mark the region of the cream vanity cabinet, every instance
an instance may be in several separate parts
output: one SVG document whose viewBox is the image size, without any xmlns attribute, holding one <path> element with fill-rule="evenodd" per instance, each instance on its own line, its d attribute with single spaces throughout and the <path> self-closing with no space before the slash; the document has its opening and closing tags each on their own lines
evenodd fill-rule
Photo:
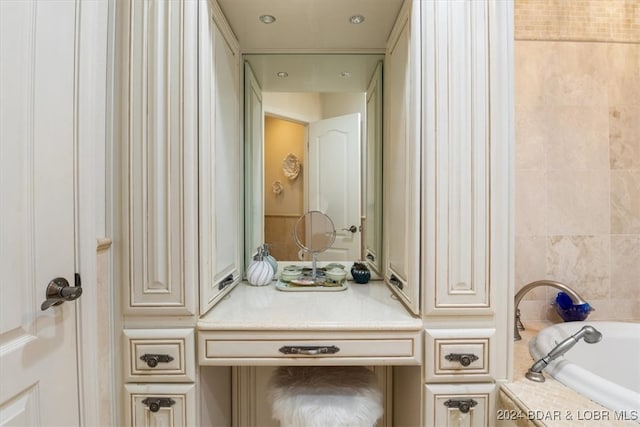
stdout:
<svg viewBox="0 0 640 427">
<path fill-rule="evenodd" d="M 422 122 L 423 126 L 422 187 L 423 204 L 422 253 L 423 318 L 425 323 L 425 360 L 424 425 L 442 427 L 451 425 L 488 426 L 495 424 L 495 396 L 499 383 L 507 379 L 509 338 L 510 274 L 512 244 L 510 240 L 512 223 L 510 201 L 512 141 L 511 83 L 512 79 L 512 3 L 496 0 L 486 1 L 422 2 Z"/>
<path fill-rule="evenodd" d="M 243 244 L 242 224 L 243 176 L 239 171 L 243 170 L 240 124 L 241 110 L 240 55 L 238 42 L 215 1 L 200 0 L 199 38 L 199 162 L 200 178 L 199 182 L 200 224 L 198 236 L 200 244 L 200 314 L 205 313 L 241 280 Z"/>
<path fill-rule="evenodd" d="M 384 277 L 407 307 L 415 314 L 420 314 L 420 235 L 417 231 L 420 227 L 420 154 L 421 150 L 420 91 L 419 59 L 420 55 L 420 1 L 405 1 L 389 37 L 385 55 L 383 110 L 384 114 L 383 165 L 383 221 Z"/>
<path fill-rule="evenodd" d="M 241 280 L 241 175 L 237 173 L 241 166 L 239 58 L 238 45 L 216 4 L 198 0 L 152 1 L 123 0 L 117 2 L 116 71 L 117 127 L 119 137 L 115 155 L 117 215 L 116 222 L 118 251 L 117 274 L 121 288 L 122 346 L 121 383 L 124 390 L 121 410 L 125 425 L 197 425 L 196 407 L 198 378 L 195 351 L 195 325 L 198 317 Z"/>
<path fill-rule="evenodd" d="M 422 400 L 407 407 L 427 426 L 492 425 L 496 386 L 507 377 L 508 321 L 511 210 L 509 201 L 512 124 L 510 92 L 512 52 L 511 3 L 497 0 L 448 2 L 405 1 L 387 43 L 383 76 L 383 229 L 381 267 L 385 281 L 414 316 L 389 297 L 389 290 L 381 284 L 352 289 L 348 307 L 326 301 L 343 319 L 340 329 L 326 323 L 326 313 L 317 313 L 317 321 L 298 304 L 299 315 L 276 305 L 289 301 L 264 289 L 257 300 L 255 290 L 241 285 L 229 299 L 221 300 L 242 278 L 242 151 L 240 134 L 240 59 L 238 43 L 215 1 L 199 0 L 153 1 L 117 1 L 116 72 L 117 103 L 115 169 L 117 281 L 121 299 L 122 337 L 122 414 L 126 425 L 198 425 L 197 406 L 202 371 L 232 364 L 277 365 L 283 360 L 305 364 L 330 364 L 344 355 L 342 364 L 401 365 L 398 377 L 419 383 L 408 392 Z M 309 339 L 341 348 L 342 355 L 322 360 L 284 356 L 281 348 L 292 345 L 306 347 Z M 236 304 L 243 308 L 260 304 L 247 312 L 248 321 Z M 278 317 L 282 312 L 299 318 Z M 240 304 L 249 290 L 252 297 Z"/>
<path fill-rule="evenodd" d="M 241 171 L 239 54 L 237 42 L 215 3 L 193 0 L 176 1 L 118 2 L 120 25 L 127 25 L 119 41 L 120 57 L 119 96 L 122 108 L 118 126 L 121 132 L 118 161 L 121 216 L 119 224 L 122 238 L 121 276 L 128 286 L 124 312 L 136 316 L 190 316 L 206 311 L 240 280 L 241 270 Z M 200 307 L 196 306 L 200 284 Z"/>
<path fill-rule="evenodd" d="M 120 137 L 116 147 L 118 207 L 119 255 L 119 276 L 125 287 L 123 309 L 125 316 L 189 316 L 197 314 L 198 256 L 197 221 L 197 145 L 198 141 L 197 68 L 197 3 L 193 1 L 129 1 L 118 2 L 118 23 L 120 27 L 117 49 L 119 66 L 117 78 L 119 113 L 117 125 Z"/>
</svg>

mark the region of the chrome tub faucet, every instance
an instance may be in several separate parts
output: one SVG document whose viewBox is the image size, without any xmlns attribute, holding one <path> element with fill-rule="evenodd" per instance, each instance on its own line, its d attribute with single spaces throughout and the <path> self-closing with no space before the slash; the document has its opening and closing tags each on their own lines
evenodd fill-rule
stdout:
<svg viewBox="0 0 640 427">
<path fill-rule="evenodd" d="M 517 341 L 521 339 L 519 331 L 525 329 L 520 319 L 520 312 L 518 306 L 524 295 L 534 288 L 544 286 L 548 286 L 556 288 L 566 293 L 571 299 L 575 305 L 586 304 L 586 301 L 576 292 L 563 283 L 551 280 L 538 280 L 530 283 L 526 285 L 516 293 L 515 297 L 514 314 L 514 340 Z"/>
</svg>

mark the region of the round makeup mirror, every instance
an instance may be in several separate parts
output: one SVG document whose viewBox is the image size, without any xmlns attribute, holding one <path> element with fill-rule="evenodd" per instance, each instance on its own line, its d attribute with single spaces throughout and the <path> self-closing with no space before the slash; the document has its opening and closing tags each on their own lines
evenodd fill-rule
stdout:
<svg viewBox="0 0 640 427">
<path fill-rule="evenodd" d="M 294 229 L 294 237 L 297 245 L 304 250 L 312 254 L 312 280 L 316 281 L 317 277 L 316 263 L 317 265 L 317 254 L 325 251 L 333 245 L 336 235 L 336 231 L 333 223 L 330 217 L 319 211 L 310 211 L 300 217 L 296 223 Z"/>
</svg>

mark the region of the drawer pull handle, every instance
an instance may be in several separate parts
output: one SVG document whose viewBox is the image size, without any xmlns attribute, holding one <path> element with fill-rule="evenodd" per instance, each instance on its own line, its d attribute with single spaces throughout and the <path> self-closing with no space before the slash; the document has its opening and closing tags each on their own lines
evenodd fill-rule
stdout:
<svg viewBox="0 0 640 427">
<path fill-rule="evenodd" d="M 404 285 L 396 276 L 392 274 L 389 279 L 390 283 L 394 286 L 401 290 L 403 289 Z"/>
<path fill-rule="evenodd" d="M 145 354 L 140 357 L 141 360 L 145 361 L 150 368 L 154 368 L 160 363 L 168 363 L 174 360 L 172 356 L 165 354 Z"/>
<path fill-rule="evenodd" d="M 466 354 L 458 354 L 452 353 L 447 355 L 446 354 L 445 359 L 449 361 L 455 361 L 459 362 L 462 366 L 468 366 L 473 362 L 479 359 L 479 357 L 474 354 L 470 353 Z"/>
<path fill-rule="evenodd" d="M 158 412 L 161 407 L 170 407 L 176 403 L 173 399 L 169 398 L 148 397 L 141 402 L 146 405 L 151 412 Z"/>
<path fill-rule="evenodd" d="M 222 280 L 218 285 L 218 290 L 222 290 L 226 287 L 230 285 L 234 282 L 234 279 L 233 274 L 230 274 Z"/>
<path fill-rule="evenodd" d="M 469 412 L 471 408 L 475 407 L 478 403 L 472 399 L 461 399 L 463 400 L 455 399 L 450 399 L 446 401 L 443 404 L 449 408 L 457 408 L 460 412 L 465 414 Z"/>
<path fill-rule="evenodd" d="M 336 346 L 284 346 L 279 349 L 281 353 L 289 355 L 289 354 L 312 355 L 334 354 L 341 350 Z"/>
<path fill-rule="evenodd" d="M 367 259 L 373 262 L 375 262 L 375 256 L 373 254 L 369 253 L 366 256 Z"/>
</svg>

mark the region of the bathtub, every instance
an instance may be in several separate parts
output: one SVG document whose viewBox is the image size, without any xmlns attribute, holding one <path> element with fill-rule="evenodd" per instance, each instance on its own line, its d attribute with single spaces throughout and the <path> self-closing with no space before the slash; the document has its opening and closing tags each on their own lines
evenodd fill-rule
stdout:
<svg viewBox="0 0 640 427">
<path fill-rule="evenodd" d="M 589 344 L 582 340 L 566 353 L 550 363 L 543 372 L 553 377 L 560 382 L 603 406 L 620 414 L 627 414 L 627 419 L 640 420 L 640 323 L 598 321 L 560 323 L 543 329 L 529 344 L 530 353 L 535 360 L 545 356 L 561 341 L 578 331 L 587 324 L 592 326 L 602 333 L 603 337 L 599 343 Z"/>
</svg>

